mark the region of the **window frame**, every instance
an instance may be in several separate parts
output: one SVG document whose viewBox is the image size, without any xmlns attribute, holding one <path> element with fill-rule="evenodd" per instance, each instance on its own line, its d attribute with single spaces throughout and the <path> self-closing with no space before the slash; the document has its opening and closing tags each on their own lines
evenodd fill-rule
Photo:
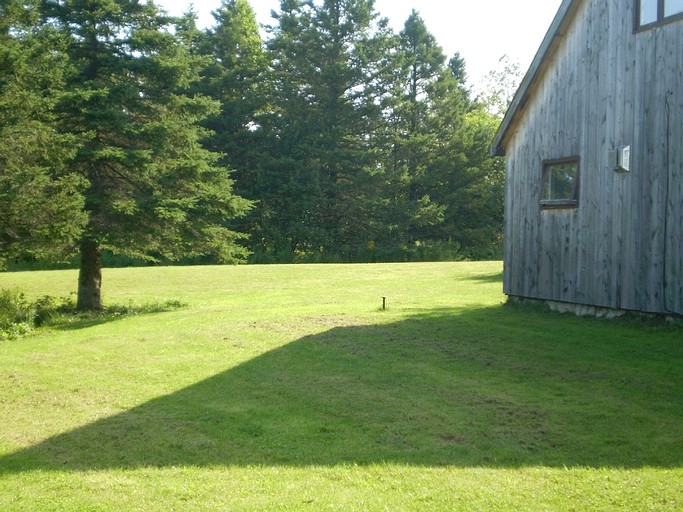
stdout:
<svg viewBox="0 0 683 512">
<path fill-rule="evenodd" d="M 543 160 L 542 163 L 540 199 L 539 203 L 542 210 L 567 209 L 574 209 L 578 208 L 580 199 L 580 186 L 581 168 L 579 155 L 561 158 Z M 543 194 L 545 190 L 548 173 L 547 170 L 552 167 L 566 164 L 576 164 L 576 176 L 572 196 L 571 198 L 555 199 L 544 199 Z"/>
<path fill-rule="evenodd" d="M 647 29 L 671 22 L 676 20 L 683 19 L 683 11 L 667 16 L 665 14 L 665 0 L 655 0 L 657 3 L 657 20 L 645 24 L 641 24 L 640 16 L 641 14 L 641 5 L 643 0 L 635 0 L 634 19 L 635 31 L 647 30 Z"/>
</svg>

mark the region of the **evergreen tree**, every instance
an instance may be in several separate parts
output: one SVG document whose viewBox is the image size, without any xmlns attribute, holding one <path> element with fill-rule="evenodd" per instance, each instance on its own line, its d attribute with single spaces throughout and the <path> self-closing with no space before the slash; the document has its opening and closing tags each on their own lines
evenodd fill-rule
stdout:
<svg viewBox="0 0 683 512">
<path fill-rule="evenodd" d="M 463 105 L 467 111 L 471 110 L 473 107 L 473 103 L 470 96 L 470 90 L 466 85 L 468 77 L 466 70 L 466 62 L 459 52 L 456 52 L 452 58 L 448 62 L 447 76 L 450 76 L 455 82 L 460 93 Z"/>
<path fill-rule="evenodd" d="M 488 143 L 496 132 L 497 120 L 472 101 L 465 85 L 466 73 L 464 60 L 456 53 L 449 63 L 417 12 L 413 11 L 400 35 L 399 57 L 402 64 L 396 86 L 392 111 L 393 134 L 391 158 L 387 164 L 396 178 L 392 181 L 403 186 L 396 198 L 397 219 L 403 217 L 402 228 L 398 230 L 403 250 L 408 256 L 433 259 L 447 257 L 495 257 L 501 242 L 503 178 L 501 160 L 489 156 Z"/>
<path fill-rule="evenodd" d="M 440 204 L 446 205 L 443 223 L 429 227 L 426 237 L 441 246 L 445 244 L 451 254 L 472 259 L 492 259 L 500 257 L 502 246 L 504 178 L 503 159 L 490 156 L 490 144 L 499 124 L 499 119 L 489 113 L 479 104 L 470 101 L 468 91 L 459 80 L 464 76 L 464 61 L 452 66 L 460 58 L 456 55 L 441 78 L 436 84 L 434 111 L 430 121 L 431 129 L 438 134 L 439 144 L 432 153 L 431 168 L 426 185 L 431 197 Z"/>
<path fill-rule="evenodd" d="M 88 182 L 84 195 L 87 222 L 80 240 L 81 258 L 77 306 L 82 309 L 101 308 L 101 255 L 103 250 L 149 260 L 213 254 L 221 261 L 235 261 L 245 257 L 245 250 L 238 245 L 239 235 L 228 227 L 227 221 L 245 212 L 250 203 L 232 193 L 232 182 L 225 170 L 215 166 L 216 156 L 202 147 L 201 140 L 206 134 L 197 123 L 218 109 L 216 103 L 198 95 L 189 96 L 185 93 L 197 76 L 197 66 L 179 34 L 175 33 L 169 19 L 160 15 L 152 2 L 143 4 L 136 0 L 44 0 L 42 4 L 44 23 L 60 32 L 66 40 L 65 55 L 71 69 L 65 85 L 65 92 L 56 106 L 60 132 L 85 139 L 69 166 Z"/>
<path fill-rule="evenodd" d="M 467 258 L 480 260 L 485 259 L 490 260 L 502 258 L 503 227 L 504 219 L 505 168 L 503 158 L 490 156 L 490 145 L 501 122 L 498 118 L 481 109 L 474 109 L 465 115 L 462 133 L 466 166 L 453 193 L 452 207 L 447 214 L 447 224 L 453 226 L 453 231 Z"/>
<path fill-rule="evenodd" d="M 259 124 L 259 117 L 266 108 L 268 60 L 253 9 L 247 0 L 224 0 L 221 6 L 213 14 L 216 24 L 199 37 L 198 52 L 208 59 L 202 72 L 202 78 L 195 90 L 221 103 L 219 112 L 208 117 L 202 124 L 213 133 L 206 141 L 207 148 L 222 154 L 220 162 L 223 167 L 230 168 L 235 181 L 235 191 L 244 197 L 257 198 L 262 196 L 260 175 L 258 170 L 262 163 L 263 148 L 265 144 L 262 130 Z M 257 206 L 240 224 L 241 228 L 257 235 L 260 230 L 261 209 Z"/>
<path fill-rule="evenodd" d="M 425 239 L 425 227 L 441 223 L 445 206 L 434 202 L 428 186 L 434 153 L 439 147 L 441 133 L 434 130 L 429 119 L 442 114 L 435 112 L 437 101 L 435 97 L 441 90 L 434 87 L 444 72 L 445 56 L 419 14 L 414 9 L 399 35 L 398 57 L 397 61 L 400 65 L 396 74 L 391 112 L 391 149 L 385 165 L 392 178 L 395 217 L 398 221 L 394 238 L 396 249 L 407 255 Z"/>
<path fill-rule="evenodd" d="M 70 172 L 67 162 L 77 149 L 79 141 L 76 137 L 57 133 L 54 128 L 55 120 L 51 110 L 61 93 L 66 63 L 59 51 L 63 42 L 51 29 L 37 27 L 38 14 L 37 2 L 6 0 L 0 7 L 0 129 L 0 242 L 0 265 L 4 257 L 61 260 L 72 255 L 84 222 L 82 191 L 84 183 L 78 176 Z"/>
<path fill-rule="evenodd" d="M 282 251 L 312 259 L 352 259 L 384 228 L 375 211 L 380 207 L 377 196 L 379 161 L 377 149 L 378 139 L 385 129 L 382 108 L 388 74 L 387 62 L 392 36 L 384 20 L 379 19 L 371 0 L 283 0 L 269 47 L 273 64 L 273 94 L 271 115 L 263 121 L 271 137 L 272 159 L 265 169 L 263 178 L 269 188 L 262 200 L 262 207 L 271 210 L 270 232 L 264 235 L 265 251 Z"/>
</svg>

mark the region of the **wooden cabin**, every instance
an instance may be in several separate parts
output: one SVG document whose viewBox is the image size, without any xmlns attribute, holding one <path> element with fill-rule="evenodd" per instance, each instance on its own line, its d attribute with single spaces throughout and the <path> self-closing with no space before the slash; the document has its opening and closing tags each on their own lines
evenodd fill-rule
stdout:
<svg viewBox="0 0 683 512">
<path fill-rule="evenodd" d="M 564 0 L 492 143 L 494 154 L 506 156 L 507 171 L 504 292 L 512 297 L 539 299 L 577 312 L 590 313 L 625 310 L 683 316 L 683 0 Z"/>
</svg>

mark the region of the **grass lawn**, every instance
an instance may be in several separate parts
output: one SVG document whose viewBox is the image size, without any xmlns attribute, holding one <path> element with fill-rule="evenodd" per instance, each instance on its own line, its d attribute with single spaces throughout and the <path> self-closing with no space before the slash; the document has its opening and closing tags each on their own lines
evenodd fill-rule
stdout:
<svg viewBox="0 0 683 512">
<path fill-rule="evenodd" d="M 106 304 L 182 302 L 188 306 L 174 311 L 79 320 L 40 330 L 18 340 L 0 342 L 0 511 L 340 510 L 481 511 L 627 510 L 678 511 L 683 509 L 683 328 L 642 322 L 584 319 L 504 304 L 500 262 L 474 263 L 267 266 L 111 269 L 103 274 Z M 66 295 L 76 287 L 75 271 L 0 273 L 0 288 L 20 288 L 31 298 Z"/>
</svg>

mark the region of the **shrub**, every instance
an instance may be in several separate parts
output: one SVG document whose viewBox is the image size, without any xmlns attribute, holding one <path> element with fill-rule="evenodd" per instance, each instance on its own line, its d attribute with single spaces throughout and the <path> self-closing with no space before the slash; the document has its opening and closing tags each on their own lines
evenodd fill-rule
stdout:
<svg viewBox="0 0 683 512">
<path fill-rule="evenodd" d="M 44 296 L 32 303 L 28 301 L 22 291 L 0 289 L 0 340 L 14 339 L 27 333 L 37 327 L 46 326 L 72 325 L 78 322 L 87 321 L 106 321 L 125 316 L 166 312 L 184 308 L 188 304 L 176 299 L 170 299 L 163 302 L 157 302 L 139 305 L 132 303 L 125 305 L 109 305 L 103 311 L 91 312 L 76 312 L 76 303 L 74 294 L 67 297 Z"/>
<path fill-rule="evenodd" d="M 66 314 L 74 312 L 76 304 L 73 295 L 66 297 L 62 297 L 58 298 L 46 295 L 37 300 L 35 304 L 34 322 L 36 327 L 52 324 L 57 319 L 62 317 Z"/>
<path fill-rule="evenodd" d="M 25 296 L 21 291 L 14 289 L 0 289 L 0 339 L 13 339 L 30 331 L 34 322 L 35 306 L 28 302 Z"/>
</svg>

